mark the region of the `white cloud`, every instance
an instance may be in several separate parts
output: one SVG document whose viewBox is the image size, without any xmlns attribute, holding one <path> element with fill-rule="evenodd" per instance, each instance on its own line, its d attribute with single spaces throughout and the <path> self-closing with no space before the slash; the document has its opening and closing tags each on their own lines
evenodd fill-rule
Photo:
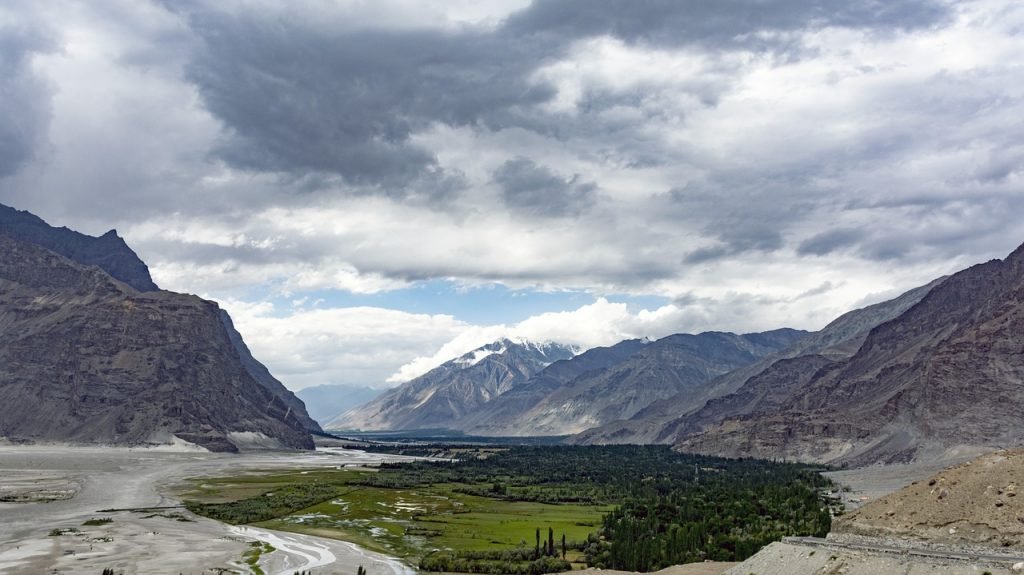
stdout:
<svg viewBox="0 0 1024 575">
<path fill-rule="evenodd" d="M 124 1 L 98 3 L 52 2 L 0 7 L 2 18 L 52 30 L 57 48 L 31 57 L 31 73 L 51 114 L 33 161 L 0 183 L 1 201 L 35 212 L 54 223 L 97 234 L 117 226 L 165 288 L 213 295 L 227 302 L 256 354 L 293 387 L 334 381 L 375 384 L 406 378 L 504 334 L 603 346 L 620 338 L 705 330 L 758 331 L 783 326 L 816 329 L 853 305 L 913 287 L 972 263 L 1004 255 L 1024 239 L 1024 154 L 1019 127 L 1024 111 L 1024 11 L 1017 2 L 952 3 L 954 19 L 915 29 L 799 29 L 777 32 L 793 53 L 757 49 L 757 41 L 732 50 L 591 36 L 542 55 L 524 72 L 537 90 L 553 89 L 554 99 L 509 107 L 471 122 L 449 109 L 411 125 L 410 145 L 424 149 L 463 184 L 436 205 L 369 185 L 360 187 L 317 173 L 298 175 L 232 168 L 215 158 L 229 123 L 209 110 L 187 71 L 200 38 L 187 19 L 157 3 Z M 387 28 L 390 35 L 443 33 L 437 74 L 504 71 L 504 63 L 459 59 L 459 38 L 477 40 L 500 29 L 503 18 L 526 5 L 525 0 L 482 2 L 320 2 L 299 7 L 261 0 L 238 0 L 217 7 L 265 23 L 283 23 L 330 38 L 356 29 Z M 676 303 L 641 311 L 601 299 L 581 308 L 498 326 L 472 325 L 451 317 L 372 308 L 283 310 L 239 303 L 274 296 L 300 301 L 323 289 L 369 295 L 406 288 L 422 280 L 449 280 L 461 284 L 497 283 L 518 288 L 586 290 L 594 294 L 658 295 Z M 553 172 L 596 184 L 596 205 L 565 221 L 522 217 L 503 205 L 492 178 L 495 170 L 512 158 L 525 158 Z M 506 105 L 487 91 L 469 105 Z M 414 88 L 411 99 L 446 96 Z"/>
<path fill-rule="evenodd" d="M 227 300 L 220 303 L 231 315 L 237 328 L 256 358 L 265 364 L 275 376 L 293 390 L 324 384 L 348 384 L 380 387 L 395 368 L 417 356 L 438 348 L 467 329 L 468 325 L 446 315 L 412 314 L 395 310 L 367 307 L 323 309 L 307 308 L 280 310 L 268 303 Z"/>
</svg>

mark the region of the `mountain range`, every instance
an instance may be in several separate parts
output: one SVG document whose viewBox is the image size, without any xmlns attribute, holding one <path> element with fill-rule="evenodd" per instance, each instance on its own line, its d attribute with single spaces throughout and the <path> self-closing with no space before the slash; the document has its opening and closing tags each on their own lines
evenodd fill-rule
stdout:
<svg viewBox="0 0 1024 575">
<path fill-rule="evenodd" d="M 722 332 L 676 334 L 653 341 L 634 339 L 583 351 L 569 345 L 506 338 L 473 350 L 374 398 L 374 390 L 325 386 L 303 391 L 331 429 L 395 430 L 444 429 L 491 436 L 566 435 L 572 443 L 667 443 L 679 450 L 724 456 L 751 456 L 856 465 L 942 457 L 978 449 L 1020 446 L 1024 431 L 1024 245 L 1002 260 L 993 260 L 938 279 L 891 300 L 846 313 L 815 333 L 786 329 L 742 335 Z M 251 353 L 226 312 L 212 301 L 158 289 L 146 266 L 115 231 L 94 237 L 51 225 L 31 214 L 0 205 L 0 439 L 18 442 L 50 441 L 135 445 L 184 440 L 216 451 L 252 447 L 312 448 L 311 432 L 322 431 L 299 397 L 286 389 Z M 342 392 L 347 403 L 331 403 Z"/>
<path fill-rule="evenodd" d="M 935 280 L 890 300 L 846 313 L 815 333 L 785 330 L 740 336 L 726 333 L 678 334 L 655 341 L 629 340 L 542 365 L 531 374 L 521 370 L 502 390 L 488 383 L 486 394 L 474 395 L 476 374 L 457 359 L 396 389 L 370 405 L 352 410 L 337 420 L 355 428 L 372 419 L 375 429 L 449 428 L 479 435 L 566 435 L 571 443 L 667 443 L 679 450 L 723 456 L 748 456 L 858 465 L 879 462 L 898 462 L 1021 445 L 1024 431 L 1024 323 L 1024 245 L 1002 260 L 993 260 Z M 437 402 L 436 393 L 451 410 L 422 409 L 424 405 Z"/>
<path fill-rule="evenodd" d="M 51 226 L 31 214 L 0 205 L 0 438 L 17 442 L 59 441 L 63 442 L 140 445 L 184 440 L 215 451 L 234 451 L 242 447 L 313 448 L 310 431 L 321 432 L 300 401 L 254 359 L 226 313 L 212 301 L 158 289 L 146 266 L 113 230 L 97 238 Z"/>
<path fill-rule="evenodd" d="M 760 402 L 767 409 L 771 401 L 785 394 L 796 378 L 809 376 L 822 364 L 852 356 L 873 328 L 899 316 L 915 304 L 944 278 L 911 290 L 893 299 L 848 312 L 831 322 L 822 329 L 798 340 L 792 345 L 745 367 L 728 372 L 709 382 L 703 398 L 682 394 L 652 404 L 628 420 L 621 420 L 588 430 L 571 439 L 576 443 L 673 443 L 685 434 L 700 430 L 707 424 L 718 422 L 728 416 L 746 413 Z"/>
<path fill-rule="evenodd" d="M 450 360 L 428 372 L 384 393 L 368 403 L 338 416 L 326 425 L 331 429 L 387 430 L 447 428 L 454 429 L 452 423 L 475 411 L 495 398 L 520 385 L 536 373 L 556 361 L 571 358 L 576 351 L 569 346 L 551 343 L 539 343 L 520 340 L 502 339 Z"/>
<path fill-rule="evenodd" d="M 677 449 L 705 453 L 781 457 L 811 461 L 842 462 L 854 465 L 938 457 L 980 446 L 997 448 L 1021 445 L 1024 431 L 1024 307 L 1024 245 L 1002 260 L 994 260 L 968 268 L 936 283 L 918 302 L 897 317 L 873 328 L 853 355 L 799 370 L 799 377 L 788 378 L 789 388 L 771 401 L 759 402 L 700 431 L 678 438 Z"/>
<path fill-rule="evenodd" d="M 700 397 L 707 380 L 781 350 L 807 334 L 798 330 L 784 329 L 760 334 L 739 335 L 728 333 L 677 334 L 654 341 L 628 340 L 609 347 L 595 348 L 578 355 L 566 346 L 502 340 L 470 352 L 392 390 L 366 405 L 352 410 L 329 423 L 327 427 L 370 430 L 447 428 L 480 435 L 510 436 L 567 435 L 635 414 L 654 401 L 682 393 Z"/>
</svg>

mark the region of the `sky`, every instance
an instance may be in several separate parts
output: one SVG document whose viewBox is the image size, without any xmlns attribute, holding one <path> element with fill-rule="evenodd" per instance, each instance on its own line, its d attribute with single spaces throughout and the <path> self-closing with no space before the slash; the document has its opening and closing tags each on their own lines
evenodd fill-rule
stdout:
<svg viewBox="0 0 1024 575">
<path fill-rule="evenodd" d="M 159 286 L 214 299 L 229 311 L 257 358 L 291 389 L 323 384 L 393 386 L 484 343 L 509 335 L 590 347 L 625 339 L 710 330 L 749 332 L 784 327 L 817 330 L 843 312 L 882 300 L 974 263 L 1004 256 L 1024 241 L 1024 10 L 1016 1 L 845 0 L 705 1 L 657 0 L 311 0 L 299 3 L 262 0 L 110 0 L 102 2 L 8 0 L 0 5 L 0 202 L 35 213 L 52 223 L 96 235 L 115 228 L 148 264 Z"/>
</svg>

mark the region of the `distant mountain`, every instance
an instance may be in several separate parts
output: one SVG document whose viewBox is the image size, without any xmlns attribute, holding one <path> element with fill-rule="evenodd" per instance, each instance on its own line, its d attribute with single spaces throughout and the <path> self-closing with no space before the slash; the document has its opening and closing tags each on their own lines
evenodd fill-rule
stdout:
<svg viewBox="0 0 1024 575">
<path fill-rule="evenodd" d="M 459 420 L 504 393 L 523 383 L 536 373 L 554 362 L 572 357 L 575 353 L 574 348 L 556 343 L 542 343 L 502 339 L 467 353 L 443 364 L 427 373 L 386 392 L 368 403 L 340 415 L 326 424 L 329 429 L 388 430 L 456 428 Z"/>
<path fill-rule="evenodd" d="M 768 411 L 779 401 L 787 399 L 798 379 L 811 377 L 816 369 L 849 356 L 856 352 L 872 328 L 898 316 L 914 305 L 945 278 L 940 279 L 909 291 L 893 299 L 843 314 L 824 328 L 797 340 L 791 345 L 758 361 L 718 376 L 707 385 L 706 393 L 702 396 L 684 393 L 653 403 L 627 420 L 615 421 L 583 432 L 570 440 L 574 443 L 673 443 L 681 437 L 731 416 L 747 413 L 759 407 Z"/>
<path fill-rule="evenodd" d="M 477 434 L 514 436 L 536 434 L 532 428 L 518 427 L 516 423 L 522 421 L 529 412 L 546 398 L 577 378 L 589 373 L 595 373 L 625 361 L 641 350 L 650 342 L 633 338 L 608 347 L 593 348 L 571 358 L 555 362 L 532 377 L 526 382 L 507 391 L 490 402 L 478 411 L 467 415 L 457 424 L 460 428 Z"/>
<path fill-rule="evenodd" d="M 0 234 L 45 248 L 84 265 L 94 265 L 101 268 L 115 278 L 142 292 L 155 291 L 159 289 L 152 279 L 148 267 L 113 229 L 99 237 L 93 237 L 65 228 L 54 228 L 38 217 L 26 211 L 22 211 L 0 204 Z"/>
<path fill-rule="evenodd" d="M 61 228 L 50 228 L 33 216 L 4 207 L 0 211 L 29 223 L 9 226 L 0 230 L 0 437 L 15 441 L 59 441 L 131 445 L 169 442 L 174 436 L 214 450 L 232 451 L 244 446 L 313 448 L 308 430 L 320 430 L 299 401 L 253 358 L 225 314 L 216 304 L 197 297 L 156 290 L 141 291 L 109 274 L 106 267 L 145 288 L 148 271 L 130 250 L 122 251 L 123 240 L 111 243 L 117 257 L 105 258 L 98 247 L 104 242 Z M 83 264 L 50 249 L 48 245 L 85 258 Z M 121 273 L 135 268 L 137 275 Z"/>
<path fill-rule="evenodd" d="M 708 383 L 716 376 L 749 364 L 792 344 L 805 336 L 806 332 L 788 328 L 763 333 L 739 335 L 719 332 L 673 335 L 648 343 L 632 340 L 607 348 L 597 348 L 570 360 L 554 364 L 526 382 L 487 405 L 477 414 L 468 418 L 458 427 L 470 433 L 490 435 L 563 435 L 576 433 L 617 420 L 629 418 L 656 401 L 675 396 L 687 396 L 695 405 L 707 400 Z"/>
<path fill-rule="evenodd" d="M 676 447 L 683 450 L 726 455 L 745 455 L 855 464 L 931 458 L 967 448 L 1016 446 L 1024 443 L 1024 321 L 1024 245 L 1003 260 L 995 260 L 968 268 L 937 283 L 920 301 L 895 318 L 872 329 L 854 355 L 818 367 L 809 377 L 803 372 L 785 398 L 725 419 L 701 432 L 682 437 Z"/>
<path fill-rule="evenodd" d="M 303 401 L 311 417 L 319 422 L 325 424 L 339 414 L 366 403 L 375 398 L 383 392 L 382 390 L 363 386 L 332 384 L 304 388 L 296 392 L 296 396 Z"/>
</svg>

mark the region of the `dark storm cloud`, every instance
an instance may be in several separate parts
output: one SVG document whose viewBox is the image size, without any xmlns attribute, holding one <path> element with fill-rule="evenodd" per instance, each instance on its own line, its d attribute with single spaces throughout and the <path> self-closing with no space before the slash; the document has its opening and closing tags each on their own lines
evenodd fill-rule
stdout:
<svg viewBox="0 0 1024 575">
<path fill-rule="evenodd" d="M 793 181 L 796 176 L 777 174 L 772 178 L 762 178 L 738 171 L 732 174 L 720 175 L 717 181 L 699 186 L 673 189 L 657 205 L 657 217 L 668 217 L 700 222 L 703 237 L 715 239 L 718 243 L 691 251 L 685 258 L 686 263 L 697 264 L 751 252 L 772 252 L 785 247 L 784 234 L 793 223 L 803 220 L 814 207 L 812 201 Z"/>
<path fill-rule="evenodd" d="M 205 42 L 189 69 L 189 77 L 196 83 L 206 106 L 232 130 L 221 149 L 222 157 L 238 167 L 269 171 L 320 171 L 340 174 L 353 184 L 380 184 L 385 187 L 403 186 L 439 169 L 432 153 L 410 142 L 411 135 L 435 122 L 456 126 L 505 123 L 516 108 L 548 100 L 554 91 L 528 83 L 525 76 L 536 63 L 533 52 L 544 47 L 510 45 L 497 36 L 467 32 L 358 30 L 339 33 L 320 31 L 291 22 L 261 20 L 258 14 L 230 14 L 204 11 L 191 14 L 192 26 Z"/>
<path fill-rule="evenodd" d="M 798 245 L 797 252 L 801 255 L 813 255 L 820 256 L 827 255 L 837 250 L 848 247 L 865 238 L 865 233 L 861 230 L 849 228 L 838 228 L 828 230 L 815 235 L 805 240 Z"/>
<path fill-rule="evenodd" d="M 667 46 L 698 44 L 708 48 L 755 47 L 787 48 L 776 40 L 751 36 L 759 32 L 784 32 L 829 26 L 899 30 L 928 27 L 947 18 L 948 7 L 933 1 L 923 0 L 889 3 L 870 0 L 849 1 L 821 0 L 816 1 L 790 0 L 768 2 L 727 0 L 714 2 L 667 0 L 546 0 L 533 2 L 529 8 L 509 18 L 508 29 L 518 34 L 551 33 L 570 38 L 611 35 L 628 42 L 639 42 Z"/>
<path fill-rule="evenodd" d="M 43 141 L 50 114 L 50 88 L 32 72 L 30 61 L 32 55 L 52 48 L 51 40 L 38 31 L 0 25 L 0 178 L 11 175 L 32 158 Z"/>
<path fill-rule="evenodd" d="M 526 158 L 519 157 L 506 162 L 492 175 L 502 191 L 502 198 L 507 206 L 534 216 L 561 216 L 576 215 L 586 210 L 594 203 L 597 186 L 592 182 L 581 182 L 578 174 L 568 178 L 557 173 Z"/>
<path fill-rule="evenodd" d="M 300 18 L 269 17 L 252 8 L 230 13 L 169 3 L 168 8 L 184 11 L 203 44 L 188 69 L 205 106 L 229 128 L 219 150 L 220 157 L 235 166 L 256 171 L 287 172 L 320 171 L 342 175 L 348 183 L 401 190 L 427 173 L 432 181 L 447 182 L 432 152 L 413 143 L 410 136 L 434 124 L 490 128 L 519 127 L 561 139 L 579 135 L 621 136 L 626 127 L 593 122 L 588 114 L 622 103 L 616 98 L 635 99 L 640 95 L 587 95 L 582 120 L 547 116 L 535 107 L 553 98 L 555 88 L 531 80 L 531 74 L 545 64 L 561 57 L 575 40 L 604 35 L 662 46 L 697 45 L 711 51 L 734 48 L 791 51 L 790 41 L 772 33 L 828 26 L 867 27 L 882 30 L 930 26 L 946 16 L 943 5 L 917 0 L 892 4 L 873 2 L 700 2 L 613 0 L 551 0 L 534 3 L 494 29 L 461 28 L 454 30 L 360 28 L 340 31 L 321 30 Z M 658 163 L 656 152 L 618 150 L 630 165 Z M 724 85 L 694 85 L 695 97 L 713 106 Z M 431 184 L 420 183 L 428 196 Z"/>
</svg>

